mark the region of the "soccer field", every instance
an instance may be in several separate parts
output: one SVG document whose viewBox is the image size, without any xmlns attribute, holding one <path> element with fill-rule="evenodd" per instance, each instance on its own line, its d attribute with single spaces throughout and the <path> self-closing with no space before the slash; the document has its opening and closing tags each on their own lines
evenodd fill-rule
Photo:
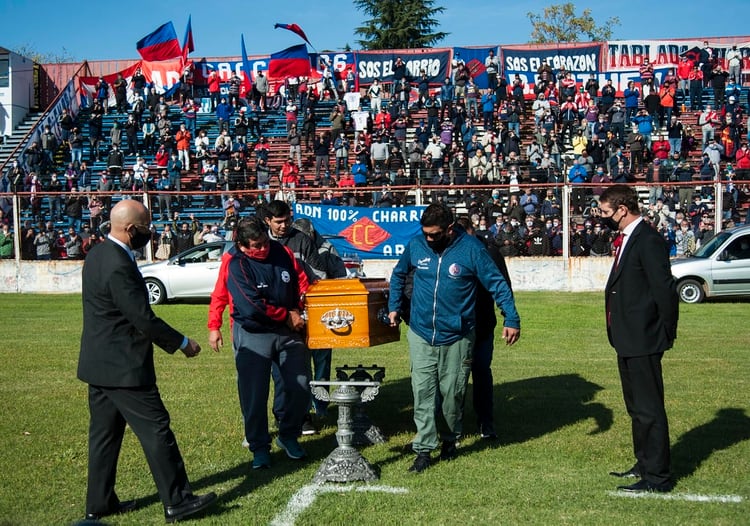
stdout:
<svg viewBox="0 0 750 526">
<path fill-rule="evenodd" d="M 629 421 L 623 406 L 614 352 L 606 342 L 602 293 L 516 293 L 522 321 L 522 340 L 510 349 L 498 343 L 493 362 L 497 442 L 479 439 L 468 394 L 464 437 L 456 460 L 436 464 L 421 474 L 406 473 L 414 457 L 408 446 L 414 432 L 406 341 L 365 349 L 334 350 L 334 365 L 385 365 L 387 374 L 378 396 L 366 408 L 389 441 L 361 449 L 380 474 L 380 480 L 372 484 L 314 486 L 311 481 L 321 462 L 335 446 L 335 406 L 320 434 L 300 439 L 310 458 L 293 462 L 274 446 L 271 470 L 251 471 L 251 455 L 241 447 L 242 433 L 231 347 L 216 355 L 207 348 L 207 304 L 183 303 L 156 307 L 158 315 L 205 346 L 197 359 L 155 351 L 158 380 L 195 492 L 217 491 L 220 503 L 192 523 L 217 525 L 296 524 L 300 525 L 567 524 L 574 525 L 747 524 L 750 511 L 750 415 L 750 334 L 747 329 L 748 302 L 715 302 L 681 306 L 677 345 L 664 356 L 666 404 L 671 426 L 672 458 L 677 484 L 673 494 L 632 498 L 613 492 L 620 482 L 607 472 L 629 468 L 633 462 Z M 70 525 L 83 518 L 86 481 L 88 415 L 86 386 L 75 378 L 81 327 L 80 297 L 75 295 L 0 295 L 0 317 L 4 322 L 0 384 L 0 525 Z M 120 459 L 117 486 L 120 499 L 138 499 L 141 507 L 131 514 L 109 518 L 107 524 L 128 525 L 164 524 L 163 511 L 144 456 L 134 435 L 128 430 Z"/>
</svg>

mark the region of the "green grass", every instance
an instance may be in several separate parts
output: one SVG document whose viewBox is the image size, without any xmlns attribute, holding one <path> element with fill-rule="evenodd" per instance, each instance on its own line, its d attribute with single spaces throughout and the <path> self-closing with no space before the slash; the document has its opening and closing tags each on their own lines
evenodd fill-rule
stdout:
<svg viewBox="0 0 750 526">
<path fill-rule="evenodd" d="M 380 470 L 380 484 L 408 489 L 406 494 L 336 492 L 322 495 L 297 518 L 297 524 L 569 524 L 573 525 L 746 524 L 750 506 L 750 418 L 747 414 L 750 385 L 750 338 L 746 327 L 747 303 L 719 302 L 681 307 L 679 339 L 663 361 L 673 449 L 673 468 L 679 479 L 675 494 L 741 495 L 745 500 L 737 505 L 613 497 L 607 493 L 619 483 L 606 473 L 632 464 L 629 422 L 622 403 L 614 353 L 606 341 L 601 294 L 523 293 L 516 294 L 523 321 L 522 340 L 514 347 L 497 346 L 494 359 L 496 419 L 500 440 L 492 445 L 477 439 L 472 410 L 467 407 L 466 432 L 458 460 L 433 466 L 421 475 L 406 473 L 414 457 L 406 448 L 414 431 L 405 337 L 401 342 L 368 349 L 334 351 L 334 365 L 377 364 L 386 366 L 386 380 L 367 412 L 389 438 L 387 443 L 362 449 L 365 456 Z M 84 513 L 88 414 L 85 385 L 75 378 L 81 323 L 79 296 L 0 295 L 0 318 L 3 322 L 0 379 L 0 524 L 51 525 L 75 523 Z M 320 435 L 301 439 L 312 460 L 296 464 L 274 449 L 272 469 L 259 472 L 249 469 L 250 455 L 241 446 L 241 428 L 231 347 L 216 355 L 206 348 L 206 304 L 177 304 L 158 307 L 156 312 L 174 326 L 199 339 L 206 349 L 196 360 L 156 352 L 158 381 L 195 490 L 219 492 L 220 504 L 194 524 L 268 524 L 300 488 L 310 483 L 321 461 L 334 448 L 334 417 Z M 109 524 L 134 525 L 163 524 L 162 508 L 137 439 L 128 431 L 120 460 L 117 488 L 121 499 L 136 498 L 143 504 L 135 513 L 109 520 Z"/>
</svg>

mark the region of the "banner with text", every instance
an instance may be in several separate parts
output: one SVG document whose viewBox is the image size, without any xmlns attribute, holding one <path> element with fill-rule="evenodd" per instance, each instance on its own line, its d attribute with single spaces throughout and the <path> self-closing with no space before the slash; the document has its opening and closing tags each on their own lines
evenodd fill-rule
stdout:
<svg viewBox="0 0 750 526">
<path fill-rule="evenodd" d="M 507 80 L 510 85 L 517 74 L 525 86 L 525 94 L 533 96 L 533 88 L 536 81 L 537 73 L 542 64 L 548 64 L 556 74 L 563 68 L 573 73 L 578 82 L 585 82 L 591 73 L 599 73 L 602 69 L 603 45 L 596 43 L 588 43 L 584 44 L 570 44 L 563 47 L 519 46 L 501 46 L 501 53 L 502 66 Z"/>
<path fill-rule="evenodd" d="M 294 208 L 294 218 L 309 218 L 313 223 L 317 232 L 325 236 L 333 236 L 329 239 L 341 256 L 357 256 L 364 259 L 399 258 L 411 238 L 421 233 L 420 219 L 425 207 L 418 206 L 384 208 L 329 206 L 301 203 L 295 203 Z"/>
<path fill-rule="evenodd" d="M 60 141 L 62 134 L 59 122 L 59 118 L 62 114 L 64 108 L 74 117 L 76 117 L 81 107 L 81 97 L 77 95 L 79 91 L 76 87 L 76 79 L 72 78 L 68 83 L 60 95 L 55 105 L 49 109 L 43 118 L 39 121 L 31 138 L 18 152 L 16 157 L 19 159 L 22 165 L 26 165 L 25 151 L 36 141 L 41 147 L 41 136 L 44 132 L 45 126 L 50 126 L 51 131 L 56 137 Z M 27 170 L 31 167 L 26 166 Z"/>
<path fill-rule="evenodd" d="M 311 75 L 314 79 L 318 79 L 322 77 L 322 63 L 330 64 L 333 70 L 335 77 L 339 80 L 344 80 L 348 71 L 351 70 L 356 74 L 356 65 L 355 54 L 351 52 L 326 52 L 328 53 L 311 54 L 314 73 Z"/>
<path fill-rule="evenodd" d="M 692 40 L 634 40 L 612 41 L 607 43 L 606 71 L 618 71 L 637 70 L 643 63 L 643 59 L 647 57 L 654 68 L 676 68 L 679 64 L 681 55 L 692 50 L 699 51 L 704 46 L 702 38 Z M 750 70 L 750 44 L 748 37 L 737 37 L 736 39 L 726 38 L 720 43 L 708 43 L 726 70 L 727 66 L 725 59 L 727 51 L 735 44 L 743 57 L 742 71 Z"/>
<path fill-rule="evenodd" d="M 425 70 L 431 84 L 441 84 L 449 73 L 450 69 L 451 51 L 447 49 L 416 49 L 418 50 L 382 51 L 364 51 L 355 53 L 357 72 L 360 84 L 370 84 L 376 77 L 382 82 L 391 82 L 393 77 L 393 65 L 397 57 L 401 57 L 406 66 L 407 76 L 414 80 L 419 78 L 421 70 Z"/>
</svg>

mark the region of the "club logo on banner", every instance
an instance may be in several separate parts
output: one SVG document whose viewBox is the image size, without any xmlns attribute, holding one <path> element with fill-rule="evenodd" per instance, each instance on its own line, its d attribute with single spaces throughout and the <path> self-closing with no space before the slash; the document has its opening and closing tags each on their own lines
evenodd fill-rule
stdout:
<svg viewBox="0 0 750 526">
<path fill-rule="evenodd" d="M 316 231 L 324 236 L 330 236 L 330 241 L 340 254 L 355 254 L 363 259 L 397 258 L 401 255 L 410 239 L 421 232 L 419 221 L 425 207 L 421 206 L 390 208 L 351 207 L 330 206 L 296 203 L 294 207 L 294 218 L 307 218 L 313 222 Z"/>
</svg>

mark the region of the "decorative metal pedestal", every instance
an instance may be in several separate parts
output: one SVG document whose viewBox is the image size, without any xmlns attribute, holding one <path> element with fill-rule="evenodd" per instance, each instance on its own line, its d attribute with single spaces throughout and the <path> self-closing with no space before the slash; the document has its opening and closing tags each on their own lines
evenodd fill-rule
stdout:
<svg viewBox="0 0 750 526">
<path fill-rule="evenodd" d="M 378 393 L 380 383 L 372 381 L 314 381 L 310 383 L 313 395 L 318 399 L 324 401 L 335 402 L 338 406 L 338 415 L 336 435 L 338 446 L 323 462 L 313 479 L 314 483 L 335 482 L 372 481 L 379 478 L 372 466 L 353 445 L 354 436 L 352 410 L 356 405 L 373 400 Z M 327 386 L 336 387 L 332 393 L 328 393 Z"/>
<path fill-rule="evenodd" d="M 354 406 L 354 414 L 352 428 L 354 432 L 353 445 L 372 445 L 386 442 L 385 437 L 379 428 L 370 420 L 365 411 L 363 403 L 359 402 Z M 336 367 L 336 379 L 343 382 L 365 381 L 374 382 L 382 382 L 385 376 L 385 368 L 375 365 L 367 367 L 360 364 L 355 367 L 351 367 L 346 364 L 342 367 Z"/>
</svg>

